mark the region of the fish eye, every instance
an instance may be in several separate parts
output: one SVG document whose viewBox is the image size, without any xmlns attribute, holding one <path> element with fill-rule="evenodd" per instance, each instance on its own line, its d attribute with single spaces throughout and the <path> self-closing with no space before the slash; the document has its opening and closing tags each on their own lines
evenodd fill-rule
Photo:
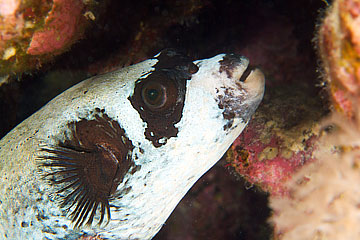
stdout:
<svg viewBox="0 0 360 240">
<path fill-rule="evenodd" d="M 159 83 L 155 82 L 149 82 L 144 85 L 142 89 L 141 96 L 144 102 L 148 107 L 157 109 L 162 107 L 165 105 L 167 98 L 166 87 L 163 85 Z"/>
</svg>

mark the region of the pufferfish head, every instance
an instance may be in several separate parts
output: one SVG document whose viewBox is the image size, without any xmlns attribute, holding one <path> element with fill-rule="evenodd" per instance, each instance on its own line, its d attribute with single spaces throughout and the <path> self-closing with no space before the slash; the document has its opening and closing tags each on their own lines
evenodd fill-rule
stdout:
<svg viewBox="0 0 360 240">
<path fill-rule="evenodd" d="M 151 239 L 160 229 L 180 200 L 197 180 L 218 161 L 247 124 L 261 101 L 264 91 L 264 76 L 260 70 L 249 67 L 249 59 L 235 54 L 220 54 L 212 58 L 194 61 L 170 49 L 161 52 L 153 58 L 129 67 L 89 79 L 73 87 L 57 97 L 35 115 L 32 120 L 41 116 L 52 116 L 51 121 L 36 120 L 39 128 L 37 137 L 41 143 L 35 154 L 35 163 L 38 171 L 28 174 L 34 174 L 35 185 L 42 189 L 42 199 L 33 202 L 44 217 L 33 219 L 33 229 L 51 229 L 51 231 L 37 231 L 37 237 L 52 239 L 74 239 L 86 235 L 99 236 L 106 239 Z M 31 231 L 27 230 L 20 236 L 31 237 Z M 34 214 L 25 209 L 21 215 Z M 36 198 L 30 194 L 28 198 Z"/>
</svg>

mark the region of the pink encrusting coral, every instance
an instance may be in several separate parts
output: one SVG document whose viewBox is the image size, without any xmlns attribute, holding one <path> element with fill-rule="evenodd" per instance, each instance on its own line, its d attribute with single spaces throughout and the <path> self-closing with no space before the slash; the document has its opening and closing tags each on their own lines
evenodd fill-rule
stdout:
<svg viewBox="0 0 360 240">
<path fill-rule="evenodd" d="M 326 80 L 329 84 L 329 89 L 333 102 L 334 107 L 338 111 L 344 112 L 349 117 L 354 117 L 354 111 L 351 101 L 359 101 L 360 81 L 360 63 L 359 59 L 360 53 L 360 1 L 354 0 L 347 0 L 345 1 L 335 1 L 332 7 L 319 30 L 318 41 L 318 46 L 320 55 L 326 75 Z"/>
<path fill-rule="evenodd" d="M 271 221 L 275 228 L 274 234 L 276 239 L 283 240 L 317 239 L 321 240 L 330 239 L 334 240 L 353 239 L 360 239 L 360 189 L 359 185 L 360 179 L 360 147 L 345 150 L 335 151 L 335 152 L 319 150 L 316 155 L 317 161 L 304 167 L 288 182 L 289 192 L 289 197 L 270 196 L 270 206 L 274 212 Z M 340 114 L 336 114 L 323 125 L 333 124 L 337 126 L 337 130 L 330 135 L 322 139 L 322 145 L 351 146 L 360 146 L 360 136 L 359 125 L 355 124 Z"/>
<path fill-rule="evenodd" d="M 40 66 L 57 55 L 66 51 L 75 42 L 82 37 L 85 26 L 88 21 L 84 15 L 87 7 L 82 1 L 76 0 L 53 0 L 49 1 L 39 0 L 32 0 L 28 1 L 22 0 L 0 0 L 0 75 L 23 72 Z"/>
<path fill-rule="evenodd" d="M 325 114 L 326 110 L 318 99 L 318 92 L 313 89 L 315 76 L 305 69 L 311 69 L 310 65 L 306 68 L 306 63 L 311 63 L 308 55 L 299 52 L 299 47 L 302 43 L 294 34 L 294 27 L 285 17 L 271 16 L 272 21 L 261 26 L 252 35 L 252 40 L 238 51 L 249 57 L 251 63 L 263 67 L 267 81 L 264 99 L 248 126 L 234 143 L 227 155 L 228 163 L 238 174 L 246 179 L 251 185 L 255 185 L 270 194 L 283 196 L 289 194 L 285 184 L 295 172 L 307 163 L 314 160 L 313 153 L 315 149 L 319 133 L 318 122 Z M 258 18 L 254 16 L 254 21 Z"/>
<path fill-rule="evenodd" d="M 317 132 L 317 123 L 309 121 L 301 123 L 289 130 L 284 129 L 281 124 L 285 122 L 270 120 L 265 116 L 261 116 L 261 110 L 238 139 L 233 144 L 228 154 L 228 160 L 237 173 L 244 177 L 251 184 L 255 184 L 265 191 L 275 195 L 284 196 L 288 195 L 288 191 L 286 183 L 298 169 L 307 163 L 314 160 L 313 153 L 316 148 Z"/>
<path fill-rule="evenodd" d="M 4 52 L 5 48 L 7 45 L 7 41 L 16 38 L 20 36 L 23 28 L 24 28 L 25 22 L 24 18 L 21 16 L 16 16 L 16 12 L 18 9 L 20 5 L 20 0 L 0 0 L 0 53 Z M 4 58 L 4 56 L 1 57 Z"/>
<path fill-rule="evenodd" d="M 19 6 L 20 2 L 20 0 L 0 0 L 0 15 L 3 16 L 10 16 L 14 14 L 16 10 Z"/>
<path fill-rule="evenodd" d="M 306 166 L 293 176 L 292 180 L 287 183 L 289 190 L 289 197 L 270 196 L 270 205 L 274 212 L 271 221 L 275 227 L 275 239 L 287 240 L 314 239 L 330 239 L 334 240 L 353 239 L 360 239 L 360 185 L 360 57 L 360 0 L 338 0 L 330 7 L 318 33 L 318 48 L 324 71 L 324 81 L 328 84 L 328 89 L 333 105 L 334 112 L 330 118 L 322 123 L 322 128 L 332 130 L 322 137 L 315 155 L 317 160 L 312 164 Z M 333 146 L 330 152 L 325 146 Z"/>
<path fill-rule="evenodd" d="M 45 20 L 45 26 L 40 30 L 35 32 L 31 40 L 27 53 L 31 55 L 54 54 L 68 47 L 76 40 L 82 35 L 82 33 L 79 28 L 79 24 L 81 24 L 81 20 L 84 16 L 81 14 L 84 8 L 84 4 L 80 1 L 64 0 L 54 0 L 52 8 Z"/>
</svg>

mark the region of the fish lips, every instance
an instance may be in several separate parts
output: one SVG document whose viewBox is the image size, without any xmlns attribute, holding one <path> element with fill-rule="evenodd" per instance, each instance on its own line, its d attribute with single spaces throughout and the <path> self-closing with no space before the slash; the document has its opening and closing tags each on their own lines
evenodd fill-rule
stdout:
<svg viewBox="0 0 360 240">
<path fill-rule="evenodd" d="M 220 62 L 219 72 L 221 73 L 225 72 L 228 79 L 229 80 L 223 90 L 218 96 L 219 107 L 224 110 L 223 115 L 225 119 L 241 118 L 243 122 L 248 122 L 260 103 L 263 97 L 265 89 L 265 77 L 263 73 L 260 69 L 249 64 L 249 60 L 245 57 L 235 54 L 226 54 Z"/>
</svg>

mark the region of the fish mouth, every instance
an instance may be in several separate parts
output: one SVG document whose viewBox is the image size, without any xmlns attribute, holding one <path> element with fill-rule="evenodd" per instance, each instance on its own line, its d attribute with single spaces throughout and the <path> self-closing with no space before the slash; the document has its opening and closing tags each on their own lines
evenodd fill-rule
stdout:
<svg viewBox="0 0 360 240">
<path fill-rule="evenodd" d="M 239 80 L 241 82 L 245 82 L 250 74 L 256 69 L 256 67 L 251 65 L 248 65 L 246 69 L 242 74 Z"/>
<path fill-rule="evenodd" d="M 221 62 L 220 72 L 225 72 L 230 81 L 227 89 L 223 94 L 219 95 L 219 106 L 223 107 L 224 111 L 223 114 L 225 119 L 240 118 L 245 122 L 247 122 L 253 114 L 260 103 L 263 97 L 265 89 L 265 77 L 262 71 L 257 67 L 249 64 L 249 60 L 245 57 L 235 54 L 226 54 Z"/>
<path fill-rule="evenodd" d="M 259 68 L 255 66 L 249 65 L 244 72 L 243 72 L 238 81 L 239 82 L 241 83 L 241 87 L 246 89 L 250 95 L 254 98 L 262 98 L 264 93 L 265 77 L 263 73 Z"/>
<path fill-rule="evenodd" d="M 220 72 L 226 72 L 227 76 L 235 82 L 239 89 L 245 89 L 251 96 L 251 98 L 262 97 L 264 92 L 265 79 L 264 75 L 261 70 L 257 67 L 249 63 L 249 59 L 243 56 L 236 54 L 226 54 L 220 62 L 221 66 L 220 68 Z"/>
</svg>

